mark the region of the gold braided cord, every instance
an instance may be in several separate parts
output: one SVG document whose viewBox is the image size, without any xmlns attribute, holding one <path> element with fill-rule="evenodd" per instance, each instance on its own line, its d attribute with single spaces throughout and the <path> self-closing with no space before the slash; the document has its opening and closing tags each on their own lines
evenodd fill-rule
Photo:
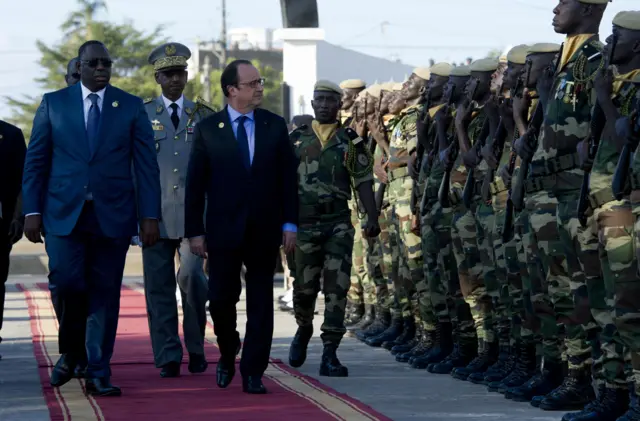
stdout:
<svg viewBox="0 0 640 421">
<path fill-rule="evenodd" d="M 167 57 L 164 57 L 158 60 L 154 64 L 154 70 L 158 71 L 167 68 L 174 67 L 187 66 L 187 61 L 185 57 L 181 56 L 171 56 Z"/>
<path fill-rule="evenodd" d="M 626 117 L 630 115 L 631 113 L 631 105 L 636 96 L 637 92 L 637 89 L 634 85 L 627 93 L 623 98 L 621 102 L 621 109 L 620 111 L 622 116 Z"/>
<path fill-rule="evenodd" d="M 604 56 L 601 57 L 598 67 L 591 75 L 587 75 L 585 70 L 588 59 L 583 53 L 577 60 L 575 66 L 574 74 L 574 78 L 577 83 L 585 83 L 594 81 L 600 71 L 604 68 L 605 60 Z"/>
</svg>

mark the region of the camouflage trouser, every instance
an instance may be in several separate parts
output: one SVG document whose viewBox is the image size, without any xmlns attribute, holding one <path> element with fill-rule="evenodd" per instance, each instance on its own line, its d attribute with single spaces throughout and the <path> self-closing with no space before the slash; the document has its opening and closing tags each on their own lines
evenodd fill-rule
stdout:
<svg viewBox="0 0 640 421">
<path fill-rule="evenodd" d="M 523 245 L 525 249 L 530 285 L 524 286 L 525 308 L 527 307 L 527 289 L 530 297 L 531 307 L 529 313 L 534 317 L 527 317 L 527 330 L 523 329 L 522 334 L 527 335 L 539 332 L 542 338 L 542 355 L 546 361 L 560 362 L 562 358 L 562 349 L 556 317 L 550 290 L 554 289 L 553 285 L 559 285 L 557 278 L 563 271 L 562 265 L 557 264 L 557 255 L 562 253 L 558 238 L 557 207 L 557 200 L 546 191 L 539 191 L 527 197 L 526 204 L 529 222 L 530 233 L 522 237 Z"/>
<path fill-rule="evenodd" d="M 478 225 L 473 212 L 460 205 L 454 209 L 451 234 L 456 261 L 461 291 L 465 300 L 469 305 L 475 324 L 478 339 L 489 341 L 494 340 L 492 331 L 485 328 L 491 325 L 492 302 L 484 283 L 482 261 L 476 239 L 478 229 Z"/>
<path fill-rule="evenodd" d="M 495 325 L 495 330 L 502 345 L 508 346 L 511 342 L 512 306 L 507 277 L 506 259 L 505 252 L 506 248 L 502 238 L 502 233 L 504 228 L 505 216 L 505 209 L 494 204 L 495 225 L 492 227 L 491 236 L 493 249 L 495 272 L 499 290 L 498 293 L 498 299 L 494 303 Z"/>
<path fill-rule="evenodd" d="M 633 378 L 636 393 L 640 395 L 640 275 L 636 267 L 636 272 L 633 278 L 626 276 L 624 277 L 626 281 L 622 282 L 616 278 L 614 306 L 615 312 L 614 321 L 622 342 L 630 349 L 630 355 Z M 635 265 L 638 265 L 638 259 L 640 256 L 640 208 L 634 204 L 633 211 L 635 219 L 634 232 L 634 247 L 635 255 L 633 256 Z M 621 253 L 620 261 L 625 261 L 624 255 Z"/>
<path fill-rule="evenodd" d="M 570 194 L 558 197 L 557 223 L 560 242 L 557 252 L 553 255 L 557 263 L 562 265 L 563 270 L 553 281 L 549 281 L 551 297 L 557 317 L 557 323 L 565 326 L 566 333 L 565 342 L 567 359 L 570 368 L 581 368 L 593 364 L 592 353 L 592 347 L 587 338 L 587 334 L 583 325 L 590 323 L 590 314 L 585 274 L 581 266 L 597 265 L 589 270 L 593 273 L 599 270 L 600 264 L 595 255 L 589 257 L 589 250 L 583 248 L 580 242 L 581 235 L 584 230 L 579 222 L 577 210 L 578 194 Z M 591 250 L 597 250 L 597 243 L 592 243 Z M 596 326 L 592 323 L 591 328 Z"/>
<path fill-rule="evenodd" d="M 625 285 L 640 285 L 637 276 L 638 265 L 634 253 L 634 242 L 632 234 L 635 221 L 630 202 L 624 200 L 608 202 L 594 211 L 593 217 L 589 218 L 589 224 L 583 233 L 582 244 L 588 245 L 596 243 L 602 270 L 592 274 L 593 265 L 585 266 L 590 308 L 594 319 L 600 328 L 601 355 L 594 363 L 593 371 L 596 382 L 605 382 L 609 388 L 627 388 L 627 380 L 625 372 L 625 347 L 615 323 L 616 313 L 613 305 L 619 285 L 624 287 L 625 300 L 631 299 Z"/>
<path fill-rule="evenodd" d="M 312 325 L 317 295 L 320 290 L 320 278 L 323 277 L 323 291 L 325 299 L 324 321 L 321 327 L 322 332 L 321 337 L 323 344 L 339 344 L 346 330 L 344 326 L 345 309 L 350 281 L 349 276 L 352 264 L 352 252 L 354 237 L 354 229 L 348 220 L 343 222 L 318 224 L 310 226 L 301 226 L 298 231 L 295 257 L 297 273 L 294 282 L 294 288 L 293 299 L 295 316 L 298 326 L 307 326 Z"/>
<path fill-rule="evenodd" d="M 411 311 L 406 293 L 402 299 L 403 288 L 398 275 L 398 265 L 399 253 L 395 235 L 395 227 L 392 220 L 393 214 L 393 208 L 390 206 L 380 212 L 379 222 L 381 230 L 379 237 L 375 240 L 374 251 L 370 256 L 371 264 L 379 268 L 381 277 L 375 276 L 374 279 L 376 283 L 378 303 L 384 308 L 389 309 L 394 317 L 403 317 L 403 310 L 402 305 L 406 306 L 406 317 L 411 316 Z"/>
<path fill-rule="evenodd" d="M 372 305 L 376 303 L 376 298 L 375 294 L 376 288 L 371 276 L 368 272 L 366 262 L 369 245 L 367 239 L 363 237 L 361 225 L 361 221 L 358 216 L 356 206 L 356 202 L 352 199 L 350 206 L 352 210 L 351 215 L 351 221 L 355 230 L 355 234 L 353 250 L 353 265 L 351 271 L 351 287 L 349 291 L 349 300 L 354 304 L 363 304 Z"/>
<path fill-rule="evenodd" d="M 411 178 L 407 176 L 391 180 L 389 186 L 389 200 L 395 212 L 394 222 L 397 233 L 397 238 L 399 249 L 399 276 L 405 280 L 406 285 L 410 286 L 409 297 L 413 315 L 417 323 L 423 325 L 430 330 L 436 327 L 432 325 L 426 325 L 427 322 L 422 323 L 422 317 L 425 313 L 420 311 L 418 303 L 417 285 L 423 279 L 423 259 L 421 241 L 420 237 L 416 236 L 411 230 L 411 221 L 412 215 L 410 206 L 412 182 Z M 433 320 L 433 309 L 428 309 L 431 314 L 427 320 Z"/>
<path fill-rule="evenodd" d="M 476 221 L 476 240 L 482 265 L 482 270 L 484 283 L 487 295 L 491 301 L 490 317 L 486 317 L 484 321 L 485 340 L 489 342 L 496 342 L 496 327 L 499 322 L 498 315 L 496 312 L 498 303 L 500 296 L 500 287 L 497 276 L 495 262 L 494 237 L 493 232 L 496 222 L 496 218 L 492 206 L 480 202 L 477 206 L 474 214 Z"/>
</svg>

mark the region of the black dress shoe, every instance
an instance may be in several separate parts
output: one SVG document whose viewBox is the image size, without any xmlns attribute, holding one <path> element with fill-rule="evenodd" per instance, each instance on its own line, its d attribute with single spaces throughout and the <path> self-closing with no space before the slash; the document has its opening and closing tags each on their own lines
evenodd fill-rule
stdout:
<svg viewBox="0 0 640 421">
<path fill-rule="evenodd" d="M 179 377 L 180 375 L 180 363 L 173 361 L 168 363 L 163 366 L 162 367 L 160 375 L 163 378 L 172 378 Z"/>
<path fill-rule="evenodd" d="M 62 354 L 52 371 L 50 381 L 51 387 L 60 387 L 70 381 L 74 376 L 74 370 L 77 364 L 75 360 L 67 354 Z"/>
<path fill-rule="evenodd" d="M 227 388 L 232 381 L 235 374 L 235 362 L 230 363 L 220 360 L 217 365 L 217 371 L 216 369 L 217 379 L 217 385 L 221 388 Z"/>
<path fill-rule="evenodd" d="M 85 378 L 86 376 L 86 363 L 81 363 L 77 364 L 74 370 L 74 377 L 77 378 Z"/>
<path fill-rule="evenodd" d="M 200 354 L 194 354 L 190 353 L 189 358 L 188 371 L 193 374 L 206 372 L 208 366 L 208 362 L 206 360 L 204 355 Z"/>
<path fill-rule="evenodd" d="M 243 379 L 243 392 L 251 394 L 265 394 L 268 392 L 262 382 L 261 377 L 255 376 L 249 376 Z"/>
<path fill-rule="evenodd" d="M 120 388 L 111 384 L 109 378 L 89 378 L 86 382 L 86 389 L 87 393 L 96 396 L 108 397 L 109 396 L 121 396 L 122 393 Z"/>
</svg>

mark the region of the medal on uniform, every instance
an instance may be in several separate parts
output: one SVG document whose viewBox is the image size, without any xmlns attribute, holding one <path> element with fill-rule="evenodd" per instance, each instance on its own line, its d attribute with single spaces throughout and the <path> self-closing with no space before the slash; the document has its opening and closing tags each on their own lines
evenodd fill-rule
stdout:
<svg viewBox="0 0 640 421">
<path fill-rule="evenodd" d="M 360 154 L 359 154 L 357 158 L 359 163 L 363 166 L 367 166 L 369 162 L 369 161 L 366 155 L 362 153 Z"/>
<path fill-rule="evenodd" d="M 156 119 L 151 122 L 152 124 L 152 129 L 155 131 L 160 131 L 164 130 L 163 124 L 162 126 L 159 121 L 159 120 Z"/>
<path fill-rule="evenodd" d="M 185 112 L 187 115 L 191 115 L 192 113 L 192 112 L 191 108 L 187 107 L 185 110 Z"/>
<path fill-rule="evenodd" d="M 560 90 L 561 91 L 557 92 L 556 97 L 557 100 L 562 100 L 565 95 L 564 91 Z"/>
<path fill-rule="evenodd" d="M 187 133 L 189 134 L 193 134 L 194 132 L 194 126 L 188 126 L 187 129 Z"/>
<path fill-rule="evenodd" d="M 159 151 L 160 147 L 160 143 L 158 142 L 156 142 L 155 147 L 156 147 L 156 151 Z"/>
<path fill-rule="evenodd" d="M 157 105 L 156 112 L 157 114 L 161 114 L 162 113 L 164 108 L 162 107 L 164 106 L 160 105 L 158 107 Z"/>
</svg>

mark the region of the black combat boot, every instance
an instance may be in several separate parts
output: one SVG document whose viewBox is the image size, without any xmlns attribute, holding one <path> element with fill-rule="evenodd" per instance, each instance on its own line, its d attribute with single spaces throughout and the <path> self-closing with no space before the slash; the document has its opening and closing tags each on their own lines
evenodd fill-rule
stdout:
<svg viewBox="0 0 640 421">
<path fill-rule="evenodd" d="M 392 341 L 383 342 L 381 346 L 386 349 L 391 351 L 396 345 L 401 345 L 406 343 L 413 339 L 416 333 L 416 328 L 415 323 L 413 317 L 407 317 L 403 319 L 403 324 L 402 333 L 396 338 Z"/>
<path fill-rule="evenodd" d="M 581 412 L 568 413 L 563 416 L 562 421 L 615 421 L 625 413 L 629 407 L 629 392 L 627 389 L 613 388 L 607 388 L 605 385 L 601 385 L 596 399 L 585 406 Z"/>
<path fill-rule="evenodd" d="M 431 331 L 426 331 L 426 329 L 417 344 L 409 351 L 405 353 L 396 355 L 396 361 L 405 363 L 409 362 L 411 358 L 422 355 L 429 351 L 432 347 L 434 342 L 435 334 L 435 330 Z"/>
<path fill-rule="evenodd" d="M 453 352 L 442 361 L 442 362 L 429 365 L 427 369 L 430 373 L 439 374 L 450 374 L 455 369 L 465 367 L 478 356 L 478 343 L 477 339 L 466 339 L 464 340 L 459 340 L 455 346 Z"/>
<path fill-rule="evenodd" d="M 352 326 L 358 323 L 363 317 L 365 313 L 365 309 L 364 304 L 353 304 L 349 302 L 350 307 L 346 312 L 345 321 L 344 323 L 346 327 Z"/>
<path fill-rule="evenodd" d="M 630 402 L 628 410 L 619 418 L 615 421 L 640 421 L 640 400 L 634 389 L 635 387 L 632 383 L 630 386 Z"/>
<path fill-rule="evenodd" d="M 544 362 L 544 364 L 540 372 L 539 372 L 521 386 L 508 389 L 505 394 L 505 398 L 520 402 L 530 402 L 535 396 L 543 396 L 549 393 L 562 383 L 566 372 L 566 363 L 559 362 L 555 363 L 549 362 Z"/>
<path fill-rule="evenodd" d="M 521 386 L 537 373 L 540 369 L 540 365 L 536 363 L 536 347 L 535 343 L 526 343 L 520 342 L 517 346 L 517 352 L 513 370 L 503 380 L 491 381 L 488 384 L 488 391 L 493 392 L 506 393 L 507 389 Z"/>
<path fill-rule="evenodd" d="M 467 380 L 470 375 L 474 373 L 483 373 L 497 360 L 498 352 L 498 341 L 490 342 L 480 341 L 480 351 L 477 357 L 465 367 L 454 369 L 451 374 L 454 378 L 461 380 Z"/>
<path fill-rule="evenodd" d="M 403 321 L 401 317 L 392 317 L 391 322 L 388 328 L 380 334 L 374 337 L 370 337 L 364 342 L 368 345 L 374 347 L 379 347 L 385 342 L 393 341 L 402 334 L 403 330 Z"/>
<path fill-rule="evenodd" d="M 499 346 L 499 352 L 497 361 L 487 369 L 486 373 L 475 373 L 469 376 L 469 381 L 476 384 L 483 384 L 487 385 L 492 382 L 500 381 L 507 377 L 514 368 L 517 360 L 518 350 L 519 349 L 517 345 L 512 347 L 507 343 Z"/>
<path fill-rule="evenodd" d="M 376 316 L 374 322 L 365 329 L 356 332 L 356 337 L 361 341 L 366 341 L 369 337 L 373 337 L 378 335 L 385 331 L 389 327 L 390 323 L 391 315 L 388 309 L 386 310 L 381 309 L 380 306 L 375 305 L 375 310 Z"/>
<path fill-rule="evenodd" d="M 359 322 L 351 326 L 347 327 L 347 336 L 354 336 L 359 330 L 365 329 L 373 323 L 375 319 L 375 307 L 372 305 L 368 305 L 364 305 L 365 310 L 363 316 Z"/>
<path fill-rule="evenodd" d="M 592 386 L 590 366 L 586 366 L 579 369 L 570 369 L 569 374 L 564 380 L 562 384 L 542 399 L 538 406 L 541 409 L 549 411 L 566 411 L 579 410 L 595 399 L 595 394 Z M 535 407 L 533 399 L 531 403 Z"/>
<path fill-rule="evenodd" d="M 311 324 L 310 326 L 298 327 L 297 331 L 290 346 L 289 357 L 289 363 L 292 367 L 297 368 L 302 366 L 306 360 L 308 344 L 313 334 L 313 327 Z"/>
<path fill-rule="evenodd" d="M 411 361 L 411 367 L 418 369 L 427 369 L 430 364 L 442 362 L 445 358 L 453 352 L 454 344 L 452 335 L 453 333 L 453 325 L 449 322 L 444 323 L 438 323 L 436 327 L 436 332 L 434 344 L 430 352 L 424 355 L 414 357 Z"/>
<path fill-rule="evenodd" d="M 395 356 L 408 352 L 412 349 L 421 341 L 424 334 L 424 330 L 421 324 L 417 324 L 416 331 L 413 337 L 409 340 L 401 344 L 394 345 L 391 350 L 391 354 Z M 415 326 L 415 320 L 414 323 Z"/>
<path fill-rule="evenodd" d="M 323 376 L 334 377 L 348 377 L 348 371 L 347 367 L 343 366 L 338 359 L 336 353 L 338 346 L 336 345 L 325 345 L 323 351 L 322 359 L 319 371 L 319 375 Z"/>
</svg>

